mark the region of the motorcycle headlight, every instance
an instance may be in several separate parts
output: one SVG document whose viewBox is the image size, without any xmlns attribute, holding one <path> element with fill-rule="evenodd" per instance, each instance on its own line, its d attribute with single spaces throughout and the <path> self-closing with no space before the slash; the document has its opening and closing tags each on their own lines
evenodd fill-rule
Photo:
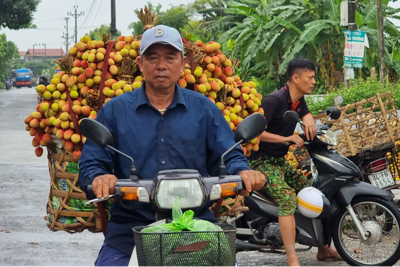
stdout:
<svg viewBox="0 0 400 267">
<path fill-rule="evenodd" d="M 204 203 L 206 197 L 204 192 L 203 187 L 198 179 L 181 179 L 177 180 L 161 180 L 156 193 L 155 198 L 157 206 L 161 209 L 172 209 L 174 202 L 179 195 L 179 204 L 180 208 L 184 209 L 189 208 L 196 208 L 201 207 Z"/>
<path fill-rule="evenodd" d="M 317 138 L 321 141 L 327 144 L 328 145 L 332 146 L 336 146 L 338 144 L 338 140 L 336 135 L 333 131 L 329 129 L 330 130 L 322 130 L 323 134 L 317 134 Z"/>
</svg>

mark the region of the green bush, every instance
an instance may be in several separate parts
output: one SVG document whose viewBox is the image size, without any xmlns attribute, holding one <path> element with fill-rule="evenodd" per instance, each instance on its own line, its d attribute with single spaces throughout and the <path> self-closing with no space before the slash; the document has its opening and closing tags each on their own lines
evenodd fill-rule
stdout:
<svg viewBox="0 0 400 267">
<path fill-rule="evenodd" d="M 317 115 L 319 110 L 325 110 L 332 106 L 333 98 L 339 95 L 343 96 L 344 101 L 342 105 L 346 105 L 349 104 L 376 96 L 377 91 L 381 94 L 391 90 L 394 99 L 396 108 L 399 109 L 400 107 L 400 82 L 396 83 L 392 83 L 386 82 L 382 84 L 376 79 L 368 79 L 366 80 L 356 80 L 352 81 L 348 87 L 342 85 L 338 88 L 325 96 L 325 99 L 321 101 L 314 101 L 311 99 L 307 99 L 307 104 L 309 109 L 313 115 Z M 368 108 L 368 105 L 364 106 Z M 353 111 L 349 111 L 349 113 Z"/>
</svg>

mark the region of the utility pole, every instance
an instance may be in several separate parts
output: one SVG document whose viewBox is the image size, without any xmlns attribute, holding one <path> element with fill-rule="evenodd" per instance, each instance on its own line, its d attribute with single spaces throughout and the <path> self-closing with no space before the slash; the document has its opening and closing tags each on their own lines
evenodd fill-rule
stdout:
<svg viewBox="0 0 400 267">
<path fill-rule="evenodd" d="M 75 12 L 75 14 L 73 14 L 70 12 L 69 12 L 66 14 L 75 18 L 75 43 L 77 43 L 77 18 L 80 16 L 84 15 L 86 13 L 82 12 L 79 14 L 77 14 L 77 12 L 78 6 L 74 6 Z"/>
<path fill-rule="evenodd" d="M 46 44 L 45 43 L 41 44 L 42 43 L 36 44 L 36 42 L 33 46 L 33 52 L 32 59 L 34 59 L 35 50 L 35 46 L 44 46 L 45 56 L 46 58 Z"/>
<path fill-rule="evenodd" d="M 355 30 L 355 17 L 356 5 L 356 1 L 354 0 L 349 0 L 348 3 L 348 30 L 353 31 Z"/>
<path fill-rule="evenodd" d="M 386 73 L 385 55 L 384 48 L 384 36 L 383 17 L 382 4 L 382 0 L 377 0 L 377 15 L 378 35 L 378 44 L 379 64 L 379 74 L 380 82 L 383 84 Z"/>
<path fill-rule="evenodd" d="M 347 22 L 348 30 L 350 31 L 354 31 L 356 23 L 355 22 L 356 0 L 348 0 L 348 24 Z M 349 79 L 354 79 L 354 68 L 345 68 L 345 81 L 347 81 Z"/>
<path fill-rule="evenodd" d="M 66 34 L 63 33 L 63 36 L 61 38 L 65 39 L 64 45 L 65 44 L 66 46 L 66 54 L 68 54 L 69 48 L 69 43 L 71 38 L 71 40 L 75 37 L 73 36 L 69 37 L 68 30 L 68 23 L 69 17 L 65 17 L 64 19 L 66 20 L 66 26 L 63 27 L 66 28 Z"/>
<path fill-rule="evenodd" d="M 110 27 L 111 38 L 115 37 L 116 33 L 116 15 L 115 0 L 111 0 L 111 29 Z"/>
</svg>

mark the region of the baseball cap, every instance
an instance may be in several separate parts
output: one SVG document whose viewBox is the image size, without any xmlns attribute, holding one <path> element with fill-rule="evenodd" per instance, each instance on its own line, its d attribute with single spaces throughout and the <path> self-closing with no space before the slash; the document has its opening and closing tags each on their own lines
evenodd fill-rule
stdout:
<svg viewBox="0 0 400 267">
<path fill-rule="evenodd" d="M 147 48 L 156 43 L 168 44 L 174 47 L 183 53 L 184 51 L 181 37 L 178 31 L 174 28 L 163 25 L 158 25 L 149 29 L 144 32 L 141 39 L 140 51 L 140 55 L 144 54 Z"/>
</svg>

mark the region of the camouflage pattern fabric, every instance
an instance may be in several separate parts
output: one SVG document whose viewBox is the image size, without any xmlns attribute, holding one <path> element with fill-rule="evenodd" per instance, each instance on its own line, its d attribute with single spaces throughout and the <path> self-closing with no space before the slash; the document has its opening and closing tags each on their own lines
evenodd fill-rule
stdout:
<svg viewBox="0 0 400 267">
<path fill-rule="evenodd" d="M 297 199 L 296 194 L 302 189 L 311 185 L 311 182 L 298 170 L 293 167 L 290 163 L 286 161 L 284 157 L 262 157 L 259 159 L 249 161 L 249 165 L 252 169 L 257 170 L 264 174 L 267 180 L 267 185 L 263 190 L 273 197 L 279 208 L 278 216 L 288 216 L 294 214 L 297 204 Z"/>
</svg>

